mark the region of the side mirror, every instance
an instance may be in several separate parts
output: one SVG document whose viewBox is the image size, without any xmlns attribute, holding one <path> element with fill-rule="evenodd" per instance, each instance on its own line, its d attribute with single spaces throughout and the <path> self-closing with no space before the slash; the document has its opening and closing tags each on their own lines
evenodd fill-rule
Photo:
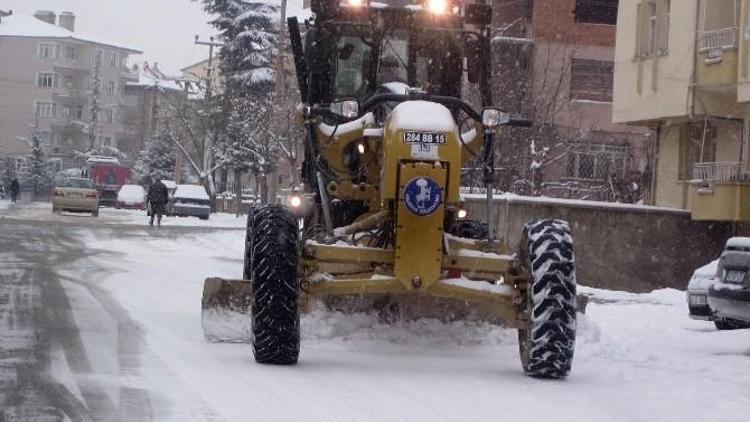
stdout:
<svg viewBox="0 0 750 422">
<path fill-rule="evenodd" d="M 479 83 L 480 81 L 482 69 L 482 54 L 479 39 L 467 39 L 465 46 L 467 65 L 467 78 L 470 83 Z"/>
</svg>

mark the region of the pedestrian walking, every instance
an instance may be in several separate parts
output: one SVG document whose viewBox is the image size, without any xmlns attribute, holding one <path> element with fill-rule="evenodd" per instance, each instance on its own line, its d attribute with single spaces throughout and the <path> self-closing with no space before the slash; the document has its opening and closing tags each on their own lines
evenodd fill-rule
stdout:
<svg viewBox="0 0 750 422">
<path fill-rule="evenodd" d="M 161 226 L 161 222 L 168 200 L 168 189 L 164 183 L 160 180 L 158 180 L 149 187 L 147 199 L 150 210 L 150 220 L 149 225 L 153 226 L 155 216 L 157 220 L 157 226 Z"/>
<path fill-rule="evenodd" d="M 14 204 L 15 203 L 17 202 L 17 198 L 20 190 L 20 185 L 17 179 L 15 178 L 11 181 L 10 188 L 11 200 Z"/>
</svg>

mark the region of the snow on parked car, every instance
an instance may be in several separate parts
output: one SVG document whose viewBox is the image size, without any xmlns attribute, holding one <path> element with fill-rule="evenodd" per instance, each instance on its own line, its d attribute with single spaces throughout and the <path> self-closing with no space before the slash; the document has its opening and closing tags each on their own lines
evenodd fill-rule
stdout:
<svg viewBox="0 0 750 422">
<path fill-rule="evenodd" d="M 123 185 L 118 192 L 115 204 L 115 208 L 122 209 L 120 208 L 144 210 L 145 209 L 146 195 L 144 188 L 139 185 Z"/>
<path fill-rule="evenodd" d="M 194 216 L 204 220 L 208 220 L 211 210 L 210 199 L 206 191 L 203 186 L 191 185 L 178 185 L 175 191 L 172 208 L 173 215 L 178 216 Z"/>
<path fill-rule="evenodd" d="M 732 237 L 727 243 L 724 251 L 719 259 L 717 275 L 721 279 L 708 288 L 708 301 L 718 318 L 735 319 L 741 321 L 743 328 L 750 327 L 750 237 Z"/>
</svg>

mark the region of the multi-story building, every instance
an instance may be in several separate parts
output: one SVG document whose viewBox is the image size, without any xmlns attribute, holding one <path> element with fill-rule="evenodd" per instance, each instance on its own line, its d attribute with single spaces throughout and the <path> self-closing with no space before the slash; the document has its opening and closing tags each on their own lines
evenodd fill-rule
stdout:
<svg viewBox="0 0 750 422">
<path fill-rule="evenodd" d="M 689 209 L 694 219 L 742 222 L 750 221 L 750 166 L 748 162 L 748 133 L 750 123 L 750 0 L 620 0 L 615 77 L 614 122 L 654 128 L 658 134 L 658 160 L 654 190 L 654 204 Z"/>
<path fill-rule="evenodd" d="M 499 188 L 511 191 L 569 198 L 629 201 L 638 201 L 650 179 L 653 146 L 651 130 L 611 123 L 612 106 L 617 0 L 494 0 L 493 60 L 494 102 L 510 111 L 528 116 L 535 121 L 533 129 L 508 129 L 499 139 Z"/>
<path fill-rule="evenodd" d="M 180 78 L 168 76 L 160 70 L 157 63 L 150 64 L 145 62 L 141 65 L 133 65 L 130 69 L 138 74 L 138 80 L 126 83 L 124 90 L 125 99 L 128 105 L 124 110 L 124 121 L 133 128 L 132 136 L 128 136 L 120 140 L 119 145 L 120 151 L 136 159 L 152 138 L 162 130 L 166 130 L 166 123 L 168 118 L 195 90 L 193 84 Z"/>
<path fill-rule="evenodd" d="M 138 50 L 94 36 L 84 34 L 76 30 L 76 16 L 64 11 L 59 16 L 49 11 L 39 11 L 32 16 L 16 14 L 0 18 L 0 156 L 20 157 L 28 153 L 27 140 L 33 120 L 37 119 L 43 143 L 48 153 L 64 167 L 76 165 L 75 152 L 86 150 L 89 145 L 88 129 L 92 128 L 97 143 L 118 148 L 121 140 L 134 135 L 132 127 L 124 122 L 124 110 L 128 103 L 124 95 L 124 89 L 128 81 L 138 81 L 138 73 L 127 68 L 128 55 L 141 53 Z M 98 115 L 92 125 L 92 106 L 94 79 L 99 80 Z"/>
</svg>

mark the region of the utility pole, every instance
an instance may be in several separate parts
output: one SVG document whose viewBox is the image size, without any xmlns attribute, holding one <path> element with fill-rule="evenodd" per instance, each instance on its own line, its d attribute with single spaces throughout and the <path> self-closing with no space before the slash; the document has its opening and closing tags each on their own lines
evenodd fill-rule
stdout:
<svg viewBox="0 0 750 422">
<path fill-rule="evenodd" d="M 209 37 L 209 41 L 201 41 L 199 36 L 195 35 L 195 45 L 204 45 L 209 46 L 209 50 L 208 65 L 206 71 L 206 93 L 204 101 L 209 107 L 212 96 L 213 66 L 214 47 L 222 47 L 225 45 L 219 42 L 215 42 L 213 36 Z M 211 135 L 207 134 L 206 138 L 204 156 L 204 162 L 207 164 L 203 170 L 207 170 L 213 167 L 213 155 L 212 151 L 213 147 Z M 215 178 L 213 174 L 206 174 L 210 188 L 210 192 L 212 199 L 212 203 L 215 196 Z"/>
</svg>

